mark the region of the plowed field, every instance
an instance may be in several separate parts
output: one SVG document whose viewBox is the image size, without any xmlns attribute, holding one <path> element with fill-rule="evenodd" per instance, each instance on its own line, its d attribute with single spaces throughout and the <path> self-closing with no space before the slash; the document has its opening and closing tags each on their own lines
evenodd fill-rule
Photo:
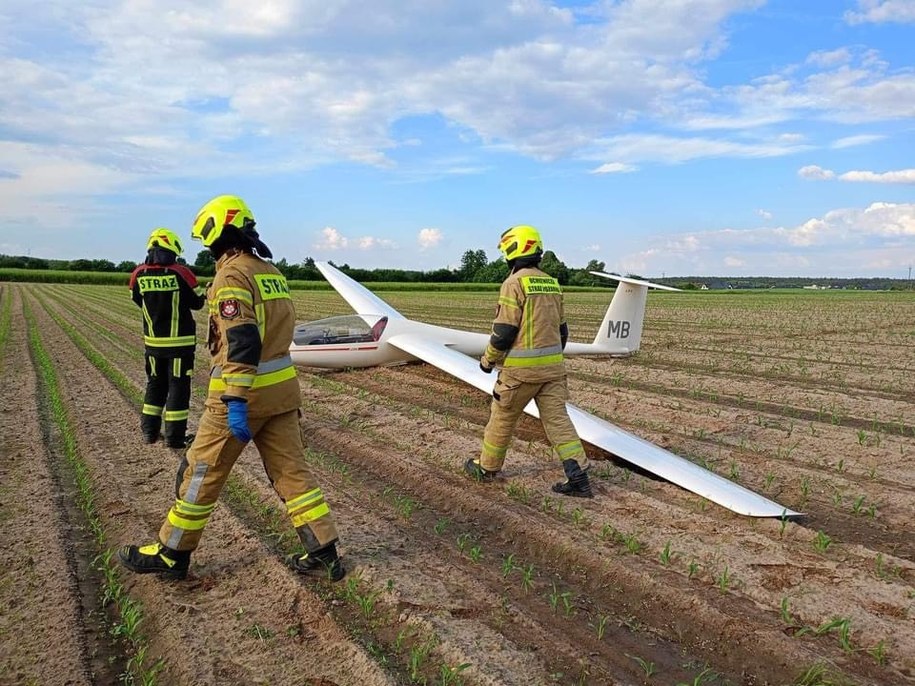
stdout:
<svg viewBox="0 0 915 686">
<path fill-rule="evenodd" d="M 595 499 L 585 502 L 552 495 L 548 487 L 562 475 L 537 421 L 523 419 L 501 481 L 481 485 L 463 477 L 461 463 L 477 453 L 489 406 L 487 397 L 426 364 L 346 371 L 299 370 L 308 458 L 337 516 L 349 576 L 338 584 L 299 578 L 284 568 L 281 557 L 297 543 L 253 447 L 244 453 L 194 556 L 188 581 L 170 582 L 127 574 L 105 553 L 123 543 L 151 541 L 172 500 L 178 452 L 140 442 L 138 413 L 145 382 L 139 314 L 123 288 L 3 283 L 0 296 L 0 684 L 440 684 L 748 684 L 907 684 L 915 681 L 915 300 L 902 293 L 651 294 L 640 355 L 627 359 L 571 359 L 570 392 L 576 405 L 807 515 L 797 522 L 744 518 L 594 450 Z M 436 324 L 486 331 L 494 294 L 381 293 L 406 315 Z M 590 340 L 605 310 L 608 293 L 570 293 L 565 297 L 574 340 Z M 301 321 L 350 311 L 333 292 L 293 292 Z M 200 346 L 191 416 L 195 425 L 206 381 L 207 358 Z"/>
</svg>

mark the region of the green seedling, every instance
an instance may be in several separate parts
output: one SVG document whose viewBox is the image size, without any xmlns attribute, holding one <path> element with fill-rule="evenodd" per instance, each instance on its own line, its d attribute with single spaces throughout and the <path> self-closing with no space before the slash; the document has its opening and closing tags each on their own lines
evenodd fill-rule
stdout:
<svg viewBox="0 0 915 686">
<path fill-rule="evenodd" d="M 514 554 L 510 554 L 504 558 L 502 564 L 501 569 L 503 577 L 507 577 L 517 568 L 515 564 L 514 558 Z"/>
<path fill-rule="evenodd" d="M 245 633 L 253 637 L 262 642 L 265 642 L 274 636 L 274 632 L 268 628 L 255 623 L 246 629 Z"/>
<path fill-rule="evenodd" d="M 529 564 L 528 566 L 522 569 L 522 574 L 521 585 L 522 589 L 526 594 L 533 586 L 534 564 Z"/>
<path fill-rule="evenodd" d="M 584 512 L 581 508 L 575 508 L 572 513 L 572 518 L 573 522 L 576 526 L 580 526 L 584 523 L 586 523 Z"/>
<path fill-rule="evenodd" d="M 794 626 L 795 622 L 793 617 L 790 612 L 789 607 L 789 598 L 786 596 L 782 598 L 780 606 L 780 615 L 783 622 L 789 626 Z"/>
<path fill-rule="evenodd" d="M 814 539 L 814 546 L 820 553 L 825 553 L 832 543 L 831 537 L 826 534 L 821 530 L 819 530 Z"/>
<path fill-rule="evenodd" d="M 725 593 L 729 588 L 732 582 L 733 578 L 729 570 L 727 564 L 722 571 L 715 579 L 716 584 L 720 592 Z"/>
<path fill-rule="evenodd" d="M 878 643 L 867 651 L 870 656 L 873 657 L 877 664 L 881 666 L 885 666 L 887 661 L 887 649 L 885 640 L 881 639 Z"/>
<path fill-rule="evenodd" d="M 716 678 L 716 674 L 709 668 L 705 668 L 690 682 L 678 682 L 677 686 L 701 686 L 712 679 Z"/>
<path fill-rule="evenodd" d="M 441 686 L 452 686 L 461 683 L 458 675 L 472 665 L 469 663 L 464 663 L 454 667 L 442 664 L 440 671 L 441 677 Z"/>
<path fill-rule="evenodd" d="M 439 518 L 434 526 L 434 530 L 437 535 L 441 535 L 447 528 L 450 522 L 449 518 Z"/>
<path fill-rule="evenodd" d="M 623 541 L 628 552 L 632 554 L 636 554 L 640 551 L 643 545 L 638 539 L 635 533 L 623 536 Z"/>
<path fill-rule="evenodd" d="M 526 505 L 531 503 L 532 498 L 532 491 L 521 483 L 512 480 L 507 486 L 506 491 L 509 497 Z"/>
<path fill-rule="evenodd" d="M 645 659 L 639 656 L 632 655 L 627 653 L 626 656 L 635 661 L 640 666 L 644 673 L 646 679 L 651 679 L 656 672 L 656 667 L 654 662 L 645 660 Z"/>
<path fill-rule="evenodd" d="M 605 615 L 600 615 L 596 624 L 595 629 L 598 641 L 600 641 L 604 638 L 607 623 L 609 620 L 609 616 Z"/>
<path fill-rule="evenodd" d="M 701 566 L 694 560 L 691 560 L 688 566 L 688 578 L 691 579 L 695 576 Z"/>
<path fill-rule="evenodd" d="M 665 566 L 669 565 L 673 554 L 671 550 L 671 545 L 670 541 L 667 541 L 664 548 L 660 554 L 660 559 L 661 563 Z"/>
</svg>

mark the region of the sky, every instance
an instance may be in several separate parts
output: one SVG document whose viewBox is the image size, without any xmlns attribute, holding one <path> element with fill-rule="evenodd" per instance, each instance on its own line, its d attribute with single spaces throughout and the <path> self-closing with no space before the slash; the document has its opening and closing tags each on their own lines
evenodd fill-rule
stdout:
<svg viewBox="0 0 915 686">
<path fill-rule="evenodd" d="M 149 231 L 163 225 L 187 237 L 185 257 L 192 262 L 202 246 L 189 240 L 192 220 L 204 202 L 219 194 L 239 194 L 253 210 L 261 236 L 277 257 L 297 264 L 307 257 L 363 268 L 435 269 L 458 266 L 464 251 L 482 249 L 495 260 L 500 233 L 516 223 L 537 226 L 547 248 L 572 268 L 598 259 L 608 270 L 651 277 L 684 275 L 881 277 L 906 278 L 915 262 L 915 0 L 194 0 L 3 0 L 0 9 L 0 253 L 59 259 L 143 260 Z"/>
</svg>

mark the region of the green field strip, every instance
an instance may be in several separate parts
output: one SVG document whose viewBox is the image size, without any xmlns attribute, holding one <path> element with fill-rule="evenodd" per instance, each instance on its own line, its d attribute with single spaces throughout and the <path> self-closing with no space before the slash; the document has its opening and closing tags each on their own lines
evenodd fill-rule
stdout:
<svg viewBox="0 0 915 686">
<path fill-rule="evenodd" d="M 6 345 L 9 339 L 11 326 L 12 310 L 12 289 L 8 286 L 0 286 L 0 371 L 2 371 L 4 366 Z"/>
<path fill-rule="evenodd" d="M 156 676 L 164 667 L 164 660 L 153 662 L 146 659 L 149 640 L 138 631 L 143 618 L 142 604 L 130 596 L 122 583 L 119 569 L 112 560 L 112 551 L 109 547 L 107 534 L 99 514 L 92 475 L 79 450 L 73 421 L 64 401 L 57 372 L 52 359 L 44 348 L 35 318 L 25 302 L 24 311 L 27 324 L 29 345 L 39 378 L 39 384 L 64 457 L 76 489 L 75 502 L 83 514 L 85 523 L 95 542 L 96 554 L 93 565 L 98 575 L 98 582 L 102 590 L 101 608 L 113 608 L 115 616 L 110 630 L 114 647 L 122 650 L 124 671 L 119 678 L 124 683 L 139 683 L 149 686 L 156 684 Z"/>
</svg>

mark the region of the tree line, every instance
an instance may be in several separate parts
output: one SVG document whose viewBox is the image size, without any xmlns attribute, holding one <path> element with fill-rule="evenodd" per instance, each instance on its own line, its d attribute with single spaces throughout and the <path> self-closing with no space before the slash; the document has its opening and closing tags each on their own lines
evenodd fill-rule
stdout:
<svg viewBox="0 0 915 686">
<path fill-rule="evenodd" d="M 705 290 L 792 288 L 815 287 L 837 289 L 882 290 L 914 290 L 915 281 L 880 277 L 838 278 L 788 277 L 722 277 L 682 276 L 651 279 L 657 282 L 686 290 Z M 458 268 L 443 268 L 427 271 L 384 268 L 364 269 L 330 263 L 359 282 L 418 283 L 500 283 L 508 274 L 508 267 L 503 258 L 490 261 L 484 249 L 465 250 Z M 139 263 L 127 260 L 117 263 L 103 259 L 52 260 L 27 256 L 0 255 L 0 268 L 84 272 L 131 273 Z M 564 285 L 614 287 L 614 282 L 591 275 L 591 271 L 605 271 L 605 262 L 591 260 L 582 268 L 569 267 L 551 251 L 545 251 L 540 267 Z M 286 279 L 304 281 L 322 281 L 323 277 L 315 266 L 314 258 L 306 257 L 301 263 L 290 264 L 285 257 L 273 262 Z M 187 265 L 197 276 L 208 277 L 215 273 L 215 262 L 209 250 L 200 250 L 192 264 L 179 257 L 178 263 Z M 626 273 L 630 277 L 643 278 L 638 275 Z"/>
<path fill-rule="evenodd" d="M 490 262 L 484 249 L 465 251 L 458 268 L 443 268 L 425 271 L 384 268 L 364 269 L 331 263 L 356 281 L 419 283 L 439 282 L 444 283 L 499 283 L 508 275 L 508 266 L 502 257 Z M 114 262 L 104 259 L 53 260 L 26 256 L 12 256 L 0 254 L 0 268 L 93 272 L 132 272 L 139 263 L 131 261 Z M 608 283 L 590 275 L 589 271 L 604 271 L 605 263 L 593 259 L 582 269 L 569 268 L 551 251 L 546 251 L 540 266 L 564 285 L 595 285 Z M 317 269 L 313 258 L 307 257 L 299 264 L 290 264 L 285 257 L 273 262 L 279 271 L 290 280 L 319 281 L 324 279 Z M 215 261 L 209 250 L 202 250 L 197 255 L 193 263 L 189 263 L 179 256 L 177 263 L 186 265 L 198 276 L 212 276 L 215 271 Z"/>
</svg>

